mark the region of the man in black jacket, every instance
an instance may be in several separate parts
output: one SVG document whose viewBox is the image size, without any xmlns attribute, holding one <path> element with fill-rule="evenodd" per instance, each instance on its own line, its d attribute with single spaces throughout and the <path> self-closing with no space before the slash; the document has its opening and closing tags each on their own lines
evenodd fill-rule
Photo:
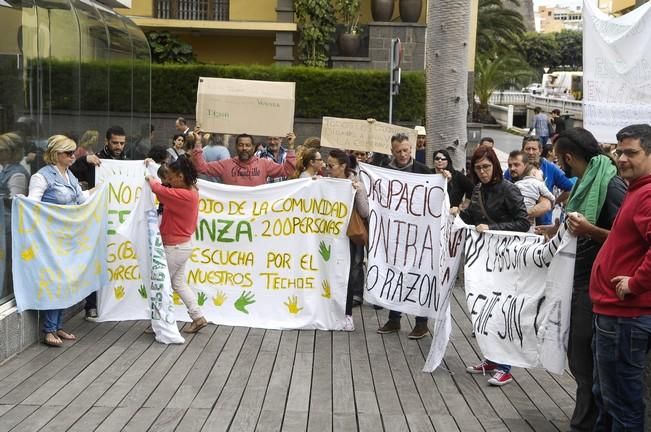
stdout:
<svg viewBox="0 0 651 432">
<path fill-rule="evenodd" d="M 412 156 L 412 148 L 407 135 L 402 133 L 398 133 L 391 138 L 391 146 L 392 158 L 385 167 L 391 169 L 422 174 L 434 174 L 426 165 L 415 160 Z M 376 332 L 380 334 L 386 334 L 400 331 L 401 312 L 395 311 L 389 311 L 389 320 L 381 327 Z M 409 339 L 419 339 L 425 336 L 428 332 L 427 321 L 427 317 L 416 317 L 416 324 L 411 332 L 408 336 Z"/>
<path fill-rule="evenodd" d="M 111 159 L 124 160 L 125 156 L 124 152 L 126 141 L 126 134 L 123 128 L 119 126 L 112 126 L 107 130 L 106 135 L 105 146 L 101 151 L 94 155 L 87 155 L 80 158 L 74 162 L 70 169 L 80 182 L 85 182 L 90 190 L 95 187 L 95 167 L 101 164 L 100 159 Z M 86 298 L 85 312 L 86 320 L 95 322 L 97 318 L 97 296 L 95 291 Z"/>
</svg>

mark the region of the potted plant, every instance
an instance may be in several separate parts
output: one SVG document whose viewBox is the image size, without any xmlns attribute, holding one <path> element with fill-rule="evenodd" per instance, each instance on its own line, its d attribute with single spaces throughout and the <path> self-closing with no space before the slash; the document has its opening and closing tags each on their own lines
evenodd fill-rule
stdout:
<svg viewBox="0 0 651 432">
<path fill-rule="evenodd" d="M 336 0 L 336 7 L 337 13 L 345 27 L 344 31 L 340 36 L 338 41 L 341 54 L 348 57 L 354 56 L 359 48 L 361 42 L 361 38 L 359 24 L 361 0 Z"/>
</svg>

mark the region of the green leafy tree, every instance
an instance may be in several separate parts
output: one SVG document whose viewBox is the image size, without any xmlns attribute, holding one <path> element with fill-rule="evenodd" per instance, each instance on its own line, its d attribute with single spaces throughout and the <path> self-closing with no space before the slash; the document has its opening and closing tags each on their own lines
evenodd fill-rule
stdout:
<svg viewBox="0 0 651 432">
<path fill-rule="evenodd" d="M 328 48 L 333 39 L 336 28 L 335 8 L 330 0 L 294 0 L 294 4 L 297 22 L 300 29 L 300 37 L 298 45 L 299 51 L 299 58 L 306 66 L 321 67 L 325 67 L 329 57 L 328 52 Z"/>
<path fill-rule="evenodd" d="M 484 119 L 490 117 L 488 106 L 489 100 L 494 91 L 508 87 L 512 85 L 520 86 L 532 77 L 533 72 L 529 66 L 523 59 L 516 55 L 490 55 L 480 54 L 476 57 L 475 66 L 475 75 L 474 86 L 475 94 L 479 100 L 478 112 L 475 115 L 480 119 Z"/>
<path fill-rule="evenodd" d="M 559 57 L 558 65 L 564 68 L 573 70 L 582 69 L 582 33 L 578 31 L 568 30 L 564 30 L 555 34 L 555 40 L 558 47 Z"/>
<path fill-rule="evenodd" d="M 539 73 L 542 73 L 542 68 L 547 67 L 554 68 L 558 66 L 560 62 L 560 58 L 559 47 L 556 39 L 553 34 L 547 34 L 531 32 L 525 34 L 520 44 L 520 51 L 522 52 L 527 63 Z"/>
<path fill-rule="evenodd" d="M 478 53 L 486 53 L 498 51 L 509 51 L 519 44 L 526 30 L 522 15 L 517 11 L 505 8 L 502 0 L 479 0 L 478 10 L 477 33 L 477 40 L 476 44 Z M 519 4 L 517 0 L 508 0 L 512 3 Z"/>
<path fill-rule="evenodd" d="M 150 45 L 152 62 L 155 63 L 167 63 L 188 64 L 195 63 L 195 59 L 193 53 L 191 45 L 184 42 L 166 31 L 152 31 L 146 34 Z"/>
</svg>

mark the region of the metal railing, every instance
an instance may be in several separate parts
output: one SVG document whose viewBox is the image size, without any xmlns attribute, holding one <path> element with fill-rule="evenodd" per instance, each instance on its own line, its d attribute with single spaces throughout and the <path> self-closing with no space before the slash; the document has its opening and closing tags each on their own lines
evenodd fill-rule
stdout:
<svg viewBox="0 0 651 432">
<path fill-rule="evenodd" d="M 506 106 L 511 105 L 523 107 L 533 107 L 540 106 L 544 111 L 548 112 L 554 109 L 559 109 L 562 114 L 567 114 L 575 116 L 581 116 L 583 111 L 583 105 L 582 101 L 548 97 L 526 93 L 510 91 L 494 92 L 489 99 L 489 104 L 495 105 Z"/>
<path fill-rule="evenodd" d="M 155 12 L 156 18 L 165 19 L 199 20 L 218 21 L 229 21 L 229 0 L 155 0 Z"/>
</svg>

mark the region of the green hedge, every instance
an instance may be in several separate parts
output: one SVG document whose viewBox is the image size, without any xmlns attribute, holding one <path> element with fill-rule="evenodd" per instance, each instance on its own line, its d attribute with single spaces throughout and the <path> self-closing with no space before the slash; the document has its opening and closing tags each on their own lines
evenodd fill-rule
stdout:
<svg viewBox="0 0 651 432">
<path fill-rule="evenodd" d="M 151 113 L 186 114 L 195 112 L 198 80 L 199 76 L 273 81 L 296 81 L 296 116 L 304 118 L 320 118 L 324 116 L 351 118 L 375 118 L 384 122 L 388 120 L 389 88 L 389 71 L 378 71 L 343 69 L 321 69 L 302 67 L 191 65 L 165 65 L 151 64 Z M 106 110 L 110 100 L 110 111 L 130 111 L 132 102 L 135 113 L 149 110 L 147 92 L 148 65 L 125 62 L 113 62 L 110 66 L 105 62 L 80 63 L 63 61 L 41 62 L 43 82 L 52 109 Z M 423 72 L 405 72 L 403 76 L 399 95 L 394 98 L 394 121 L 422 123 L 425 116 L 425 81 Z M 111 84 L 109 93 L 107 86 L 109 75 Z"/>
<path fill-rule="evenodd" d="M 389 72 L 377 71 L 342 69 L 319 69 L 302 67 L 228 66 L 208 65 L 152 65 L 152 112 L 165 113 L 191 113 L 195 111 L 198 80 L 199 76 L 273 81 L 296 81 L 296 116 L 304 118 L 320 118 L 324 116 L 351 118 L 375 118 L 382 121 L 388 121 L 389 90 Z M 425 116 L 425 81 L 423 72 L 403 72 L 400 94 L 394 98 L 394 121 L 421 122 Z"/>
</svg>

